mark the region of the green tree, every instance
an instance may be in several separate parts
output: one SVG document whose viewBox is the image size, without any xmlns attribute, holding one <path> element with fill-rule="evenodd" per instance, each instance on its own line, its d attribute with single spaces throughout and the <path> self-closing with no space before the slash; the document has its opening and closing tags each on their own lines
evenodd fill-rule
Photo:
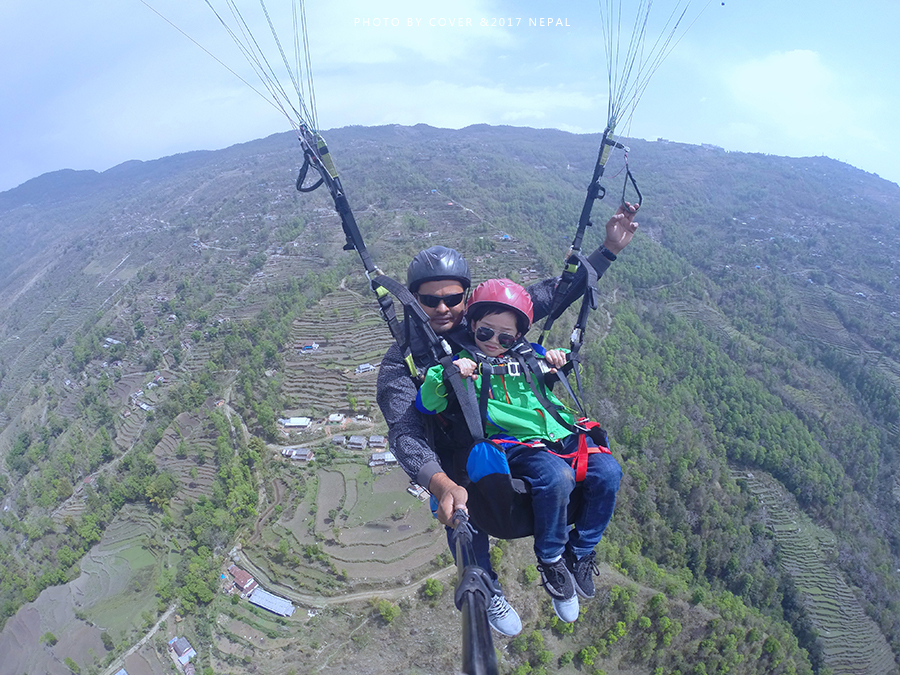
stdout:
<svg viewBox="0 0 900 675">
<path fill-rule="evenodd" d="M 578 657 L 582 664 L 589 666 L 593 665 L 595 659 L 598 655 L 598 650 L 593 646 L 587 646 L 579 651 Z"/>
<path fill-rule="evenodd" d="M 163 472 L 155 476 L 147 485 L 145 492 L 145 496 L 150 503 L 158 508 L 163 509 L 168 506 L 170 499 L 176 494 L 178 487 L 178 482 L 169 472 Z"/>
<path fill-rule="evenodd" d="M 279 540 L 278 548 L 279 560 L 282 562 L 286 561 L 290 552 L 290 546 L 288 541 L 285 537 Z"/>
<path fill-rule="evenodd" d="M 377 600 L 376 608 L 383 621 L 388 625 L 401 615 L 401 611 L 400 607 L 385 599 Z"/>
<path fill-rule="evenodd" d="M 440 597 L 444 591 L 444 587 L 440 580 L 434 578 L 430 578 L 426 580 L 423 590 L 423 594 L 428 598 L 432 599 Z"/>
</svg>

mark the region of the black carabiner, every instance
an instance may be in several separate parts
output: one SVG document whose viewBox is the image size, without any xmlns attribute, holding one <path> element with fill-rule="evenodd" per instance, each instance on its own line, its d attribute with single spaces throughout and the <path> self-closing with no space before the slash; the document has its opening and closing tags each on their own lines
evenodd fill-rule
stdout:
<svg viewBox="0 0 900 675">
<path fill-rule="evenodd" d="M 309 187 L 304 187 L 303 184 L 306 178 L 309 169 L 311 165 L 311 155 L 309 150 L 304 150 L 304 162 L 300 170 L 296 183 L 296 189 L 301 192 L 312 192 L 321 186 L 324 182 L 324 178 L 320 177 L 318 181 Z"/>
<path fill-rule="evenodd" d="M 642 195 L 626 161 L 626 176 L 623 187 L 622 196 L 622 205 L 632 213 L 637 209 L 632 209 L 627 206 L 626 197 L 626 192 L 629 181 L 638 197 L 637 205 L 640 207 L 642 203 Z"/>
</svg>

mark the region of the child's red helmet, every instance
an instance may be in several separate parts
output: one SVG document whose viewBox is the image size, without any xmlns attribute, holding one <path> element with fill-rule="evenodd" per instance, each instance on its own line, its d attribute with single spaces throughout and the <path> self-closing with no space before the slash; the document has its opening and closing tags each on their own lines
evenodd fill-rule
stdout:
<svg viewBox="0 0 900 675">
<path fill-rule="evenodd" d="M 533 321 L 533 304 L 529 294 L 522 286 L 508 279 L 490 279 L 477 286 L 472 293 L 467 305 L 466 312 L 468 317 L 476 305 L 485 304 L 495 305 L 501 308 L 510 309 L 526 320 L 526 331 Z"/>
</svg>

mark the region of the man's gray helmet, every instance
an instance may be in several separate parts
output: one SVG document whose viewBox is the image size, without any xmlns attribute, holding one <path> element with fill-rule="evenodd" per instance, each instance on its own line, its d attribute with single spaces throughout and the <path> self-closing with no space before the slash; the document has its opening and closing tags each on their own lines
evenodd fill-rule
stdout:
<svg viewBox="0 0 900 675">
<path fill-rule="evenodd" d="M 411 292 L 415 293 L 421 284 L 428 281 L 445 280 L 455 280 L 461 283 L 464 289 L 468 289 L 470 285 L 470 277 L 467 263 L 463 256 L 453 249 L 442 246 L 433 246 L 417 254 L 410 263 L 407 273 L 407 286 Z"/>
</svg>

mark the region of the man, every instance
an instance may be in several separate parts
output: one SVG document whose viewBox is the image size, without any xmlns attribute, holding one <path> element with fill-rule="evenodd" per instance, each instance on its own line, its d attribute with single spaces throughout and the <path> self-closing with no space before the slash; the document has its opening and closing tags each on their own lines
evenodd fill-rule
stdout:
<svg viewBox="0 0 900 675">
<path fill-rule="evenodd" d="M 410 376 L 400 348 L 395 343 L 388 350 L 381 364 L 377 386 L 377 400 L 389 428 L 389 445 L 398 462 L 412 479 L 429 490 L 437 504 L 436 516 L 449 530 L 456 509 L 465 509 L 468 498 L 466 489 L 454 482 L 444 467 L 452 467 L 452 457 L 459 444 L 459 438 L 453 435 L 454 430 L 426 424 L 415 407 L 417 388 Z M 408 268 L 407 287 L 417 298 L 434 332 L 448 340 L 454 351 L 458 351 L 466 330 L 464 319 L 465 295 L 471 283 L 467 262 L 457 251 L 441 246 L 435 246 L 417 254 Z M 600 277 L 630 241 L 639 224 L 633 221 L 637 208 L 626 204 L 607 222 L 605 243 L 589 256 L 588 260 Z M 477 562 L 494 578 L 496 593 L 488 609 L 489 621 L 494 628 L 505 635 L 516 635 L 521 629 L 521 622 L 517 614 L 504 598 L 490 564 L 487 534 L 476 530 L 474 545 Z M 559 280 L 558 276 L 532 285 L 527 290 L 533 301 L 535 322 L 547 316 L 551 309 L 554 290 Z M 562 303 L 566 307 L 583 294 L 587 272 L 580 270 Z M 411 346 L 416 366 L 425 369 L 435 364 L 426 347 L 413 341 Z"/>
</svg>

